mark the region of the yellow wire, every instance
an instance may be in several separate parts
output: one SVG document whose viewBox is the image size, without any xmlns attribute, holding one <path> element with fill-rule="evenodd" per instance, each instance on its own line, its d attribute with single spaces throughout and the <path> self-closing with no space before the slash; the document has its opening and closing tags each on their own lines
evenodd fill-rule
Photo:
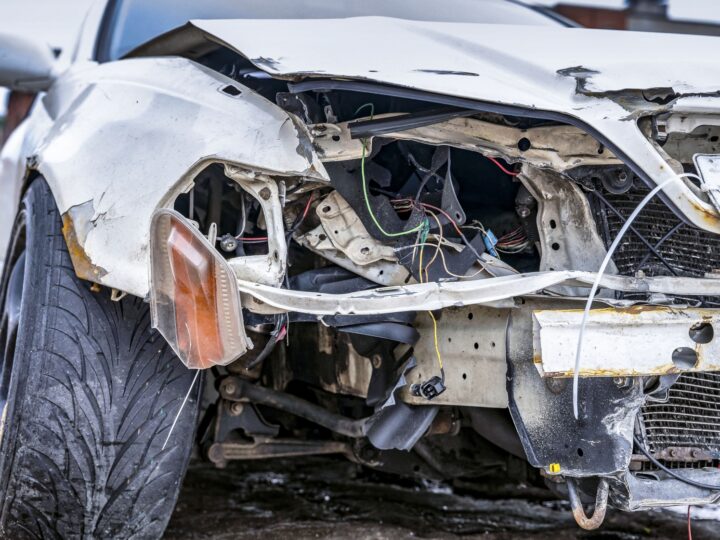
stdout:
<svg viewBox="0 0 720 540">
<path fill-rule="evenodd" d="M 438 330 L 437 322 L 432 312 L 428 311 L 433 323 L 434 333 L 434 344 L 438 362 L 441 372 L 443 369 L 443 363 L 442 358 L 439 347 Z"/>
<path fill-rule="evenodd" d="M 475 277 L 484 271 L 483 267 L 471 275 L 460 275 L 456 274 L 449 270 L 445 258 L 444 254 L 441 249 L 439 253 L 445 272 L 451 276 L 460 279 L 470 279 Z M 404 247 L 408 249 L 420 247 L 424 245 L 430 247 L 437 248 L 437 244 L 427 242 L 423 243 L 419 243 Z M 422 280 L 419 282 L 422 283 Z"/>
<path fill-rule="evenodd" d="M 437 357 L 439 367 L 442 374 L 443 368 L 443 364 L 442 359 L 439 348 L 438 329 L 436 320 L 432 312 L 428 311 L 433 323 L 433 330 L 435 350 Z M 419 262 L 419 273 L 420 281 L 422 284 L 422 279 L 423 271 L 422 273 L 423 261 L 423 254 L 425 242 L 424 241 L 420 247 Z"/>
<path fill-rule="evenodd" d="M 438 254 L 441 253 L 441 249 L 440 244 L 442 243 L 444 236 L 443 238 L 442 226 L 436 214 L 430 210 L 426 209 L 426 214 L 430 214 L 435 220 L 439 228 L 439 237 L 440 239 L 437 246 L 432 258 L 425 267 L 425 281 L 429 283 L 429 276 L 428 271 L 430 267 L 435 261 L 438 257 Z"/>
</svg>

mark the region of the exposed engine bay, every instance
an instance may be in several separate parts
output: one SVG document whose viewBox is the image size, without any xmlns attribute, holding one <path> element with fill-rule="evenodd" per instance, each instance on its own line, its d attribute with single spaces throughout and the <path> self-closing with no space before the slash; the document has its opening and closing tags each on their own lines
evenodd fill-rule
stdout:
<svg viewBox="0 0 720 540">
<path fill-rule="evenodd" d="M 204 455 L 221 468 L 231 460 L 337 453 L 364 465 L 393 473 L 450 480 L 510 476 L 543 483 L 570 501 L 578 523 L 589 530 L 601 525 L 608 504 L 624 510 L 717 502 L 720 482 L 720 351 L 713 330 L 720 321 L 720 231 L 719 118 L 716 106 L 666 89 L 598 92 L 582 67 L 551 71 L 564 87 L 577 88 L 577 116 L 335 76 L 275 74 L 279 60 L 243 55 L 213 39 L 209 45 L 190 30 L 167 51 L 151 43 L 139 57 L 99 66 L 90 89 L 65 110 L 50 112 L 69 119 L 44 145 L 31 166 L 46 178 L 63 216 L 63 231 L 77 276 L 112 289 L 115 300 L 129 293 L 149 300 L 154 324 L 188 368 L 208 370 L 207 406 L 199 437 Z M 136 141 L 162 134 L 163 148 L 129 159 L 122 147 L 74 119 L 84 117 L 119 122 Z M 88 175 L 86 161 L 68 158 L 68 139 L 96 162 L 105 175 Z M 473 76 L 467 73 L 442 72 L 436 78 Z M 63 178 L 73 178 L 72 190 L 59 188 Z M 589 518 L 582 504 L 596 502 Z"/>
<path fill-rule="evenodd" d="M 221 48 L 198 61 L 241 83 L 220 89 L 232 97 L 252 89 L 288 112 L 304 141 L 296 152 L 319 157 L 329 179 L 279 176 L 217 163 L 202 168 L 169 210 L 156 213 L 151 236 L 154 321 L 190 368 L 212 368 L 218 397 L 206 415 L 202 441 L 207 456 L 220 467 L 234 459 L 337 453 L 368 466 L 397 473 L 447 479 L 502 474 L 531 475 L 570 498 L 579 524 L 588 529 L 600 525 L 607 503 L 627 510 L 715 498 L 711 491 L 679 481 L 672 471 L 698 475 L 720 463 L 720 377 L 710 371 L 720 368 L 712 341 L 718 298 L 693 281 L 667 283 L 662 277 L 710 277 L 720 271 L 719 237 L 688 224 L 658 197 L 649 202 L 617 247 L 589 321 L 580 379 L 579 418 L 572 411 L 572 367 L 583 308 L 592 279 L 582 273 L 596 272 L 621 228 L 651 189 L 602 143 L 574 125 L 437 105 L 414 99 L 353 90 L 309 89 L 271 78 L 234 53 Z M 193 292 L 182 301 L 166 282 L 185 267 L 185 292 L 204 277 L 193 256 L 212 248 L 218 291 L 237 276 L 242 305 L 229 304 L 241 314 L 225 333 L 242 339 L 208 346 L 208 335 L 177 329 L 174 321 L 193 317 L 191 304 L 209 300 Z M 700 125 L 690 133 L 657 135 L 657 120 L 640 118 L 639 124 L 682 172 L 694 172 L 693 155 L 720 153 L 717 124 Z M 671 355 L 659 344 L 631 370 L 624 361 L 644 349 L 648 325 L 662 325 Z M 499 282 L 564 271 L 568 274 L 504 293 Z M 436 304 L 431 289 L 411 290 L 422 283 L 454 288 L 463 302 Z M 463 287 L 491 279 L 492 286 L 480 293 Z M 580 503 L 596 499 L 594 515 L 588 519 Z M 699 194 L 703 186 L 687 182 Z M 527 461 L 540 475 L 521 465 Z"/>
</svg>

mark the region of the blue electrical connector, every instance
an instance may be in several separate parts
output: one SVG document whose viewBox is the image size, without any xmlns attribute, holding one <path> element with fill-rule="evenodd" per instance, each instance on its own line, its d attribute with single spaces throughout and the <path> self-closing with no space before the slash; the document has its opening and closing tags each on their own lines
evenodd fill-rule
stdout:
<svg viewBox="0 0 720 540">
<path fill-rule="evenodd" d="M 499 257 L 495 247 L 498 242 L 498 240 L 491 230 L 483 231 L 483 240 L 486 248 L 489 253 L 495 257 Z"/>
</svg>

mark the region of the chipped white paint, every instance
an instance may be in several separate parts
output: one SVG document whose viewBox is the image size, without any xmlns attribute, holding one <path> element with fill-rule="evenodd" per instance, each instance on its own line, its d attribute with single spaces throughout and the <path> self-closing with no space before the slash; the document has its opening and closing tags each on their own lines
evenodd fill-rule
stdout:
<svg viewBox="0 0 720 540">
<path fill-rule="evenodd" d="M 36 151 L 39 170 L 47 179 L 62 214 L 77 205 L 92 201 L 93 213 L 83 247 L 92 264 L 107 272 L 97 282 L 142 297 L 148 293 L 148 245 L 151 216 L 156 208 L 171 205 L 175 196 L 189 187 L 195 174 L 211 162 L 231 163 L 255 171 L 326 179 L 324 168 L 313 156 L 299 151 L 308 134 L 283 111 L 262 97 L 230 79 L 180 57 L 122 61 L 68 72 L 43 99 L 43 105 L 55 124 Z M 226 85 L 233 85 L 242 92 L 237 98 L 221 92 Z"/>
<path fill-rule="evenodd" d="M 91 262 L 106 271 L 98 282 L 142 297 L 148 293 L 148 230 L 153 210 L 170 204 L 175 195 L 188 188 L 194 174 L 210 162 L 230 163 L 252 171 L 328 180 L 323 165 L 309 144 L 308 130 L 275 105 L 232 80 L 183 58 L 141 58 L 98 65 L 83 60 L 60 77 L 36 107 L 25 129 L 18 130 L 3 153 L 0 181 L 12 194 L 0 203 L 2 216 L 14 215 L 26 157 L 37 155 L 39 171 L 47 177 L 62 213 L 91 200 L 93 211 L 83 248 Z M 511 26 L 424 22 L 372 17 L 335 20 L 249 20 L 197 21 L 188 30 L 208 35 L 208 39 L 230 45 L 271 75 L 290 79 L 319 77 L 378 82 L 440 94 L 556 112 L 576 117 L 608 137 L 658 184 L 675 174 L 631 118 L 661 107 L 644 101 L 631 110 L 612 99 L 615 91 L 666 87 L 686 96 L 665 108 L 674 113 L 719 114 L 720 98 L 700 95 L 720 91 L 720 64 L 716 62 L 717 38 L 649 34 L 534 27 Z M 664 189 L 668 196 L 694 225 L 720 233 L 720 220 L 710 203 L 701 200 L 684 184 L 672 183 Z M 237 98 L 220 91 L 228 83 L 243 91 Z M 564 273 L 543 275 L 548 282 L 564 282 Z M 671 282 L 664 290 L 677 294 L 681 282 Z M 158 41 L 147 52 L 164 46 Z"/>
<path fill-rule="evenodd" d="M 580 373 L 581 377 L 598 376 L 622 377 L 645 375 L 658 375 L 688 371 L 720 371 L 720 341 L 712 336 L 712 332 L 720 332 L 720 309 L 676 309 L 661 307 L 638 306 L 625 309 L 601 309 L 591 311 L 584 333 L 584 352 Z M 575 363 L 575 352 L 583 310 L 549 310 L 533 312 L 533 328 L 534 356 L 538 370 L 543 376 L 562 377 L 572 377 Z M 713 329 L 707 337 L 713 338 L 707 343 L 698 342 L 691 337 L 691 328 L 698 325 L 710 325 Z M 695 352 L 697 362 L 673 362 L 673 352 L 680 348 L 685 348 Z"/>
</svg>

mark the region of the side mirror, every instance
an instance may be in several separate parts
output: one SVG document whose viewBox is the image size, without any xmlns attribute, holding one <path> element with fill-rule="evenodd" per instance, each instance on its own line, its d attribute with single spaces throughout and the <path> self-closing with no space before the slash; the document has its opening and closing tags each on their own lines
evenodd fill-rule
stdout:
<svg viewBox="0 0 720 540">
<path fill-rule="evenodd" d="M 55 58 L 49 46 L 39 44 L 22 36 L 5 33 L 0 33 L 0 87 L 6 87 L 15 90 L 27 92 L 35 92 L 47 90 L 53 82 L 55 75 L 53 68 L 55 64 Z"/>
</svg>

